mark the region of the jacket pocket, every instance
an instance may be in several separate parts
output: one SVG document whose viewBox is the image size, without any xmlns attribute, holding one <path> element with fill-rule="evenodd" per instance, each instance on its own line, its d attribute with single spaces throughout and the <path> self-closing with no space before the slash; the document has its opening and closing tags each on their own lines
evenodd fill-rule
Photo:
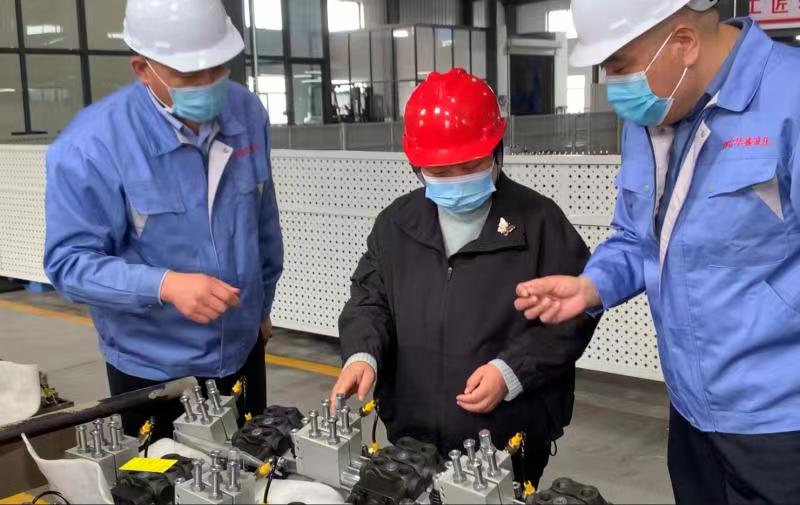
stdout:
<svg viewBox="0 0 800 505">
<path fill-rule="evenodd" d="M 187 239 L 192 231 L 188 224 L 186 207 L 177 188 L 171 193 L 155 183 L 133 183 L 125 186 L 131 222 L 139 246 L 137 248 L 146 261 L 151 264 L 175 269 L 189 267 L 196 268 L 196 259 L 188 260 L 187 256 L 192 249 Z"/>
<path fill-rule="evenodd" d="M 730 268 L 765 265 L 779 262 L 785 259 L 788 253 L 788 239 L 783 217 L 777 173 L 779 159 L 751 159 L 731 161 L 711 168 L 712 172 L 700 190 L 705 194 L 699 200 L 697 220 L 704 224 L 695 231 L 702 248 L 703 259 L 708 266 Z"/>
<path fill-rule="evenodd" d="M 655 187 L 653 187 L 652 174 L 643 167 L 639 166 L 622 167 L 616 182 L 619 191 L 617 207 L 617 212 L 623 211 L 627 213 L 627 221 L 634 223 L 636 233 L 642 238 L 649 233 L 653 220 L 653 203 Z"/>
</svg>

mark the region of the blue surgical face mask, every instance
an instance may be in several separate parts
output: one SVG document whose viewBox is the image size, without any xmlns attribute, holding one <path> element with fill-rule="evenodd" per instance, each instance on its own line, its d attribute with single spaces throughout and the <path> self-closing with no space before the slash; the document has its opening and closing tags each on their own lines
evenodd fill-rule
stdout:
<svg viewBox="0 0 800 505">
<path fill-rule="evenodd" d="M 456 213 L 466 213 L 476 210 L 486 202 L 496 190 L 494 182 L 494 164 L 488 169 L 468 175 L 452 177 L 434 177 L 422 174 L 426 188 L 426 197 L 434 202 L 437 206 Z"/>
<path fill-rule="evenodd" d="M 682 76 L 669 98 L 661 98 L 652 91 L 646 75 L 673 35 L 671 33 L 644 71 L 625 75 L 607 77 L 607 93 L 608 99 L 618 115 L 622 118 L 644 126 L 653 126 L 662 124 L 669 112 L 674 102 L 674 96 L 683 82 L 689 68 L 685 68 Z"/>
<path fill-rule="evenodd" d="M 202 123 L 215 119 L 220 113 L 226 95 L 229 78 L 228 72 L 213 83 L 203 86 L 174 88 L 167 85 L 148 61 L 148 65 L 156 76 L 169 91 L 173 103 L 172 107 L 166 107 L 167 111 L 183 119 Z"/>
</svg>

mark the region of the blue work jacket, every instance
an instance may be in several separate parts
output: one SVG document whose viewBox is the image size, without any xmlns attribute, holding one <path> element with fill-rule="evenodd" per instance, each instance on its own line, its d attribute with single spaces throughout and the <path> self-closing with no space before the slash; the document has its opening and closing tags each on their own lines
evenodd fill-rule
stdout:
<svg viewBox="0 0 800 505">
<path fill-rule="evenodd" d="M 613 223 L 615 234 L 598 248 L 584 272 L 596 284 L 605 308 L 616 306 L 646 290 L 656 328 L 662 369 L 672 404 L 691 424 L 702 431 L 742 434 L 776 433 L 800 430 L 800 144 L 800 50 L 774 42 L 757 26 L 752 26 L 745 36 L 727 80 L 709 105 L 684 157 L 659 237 L 655 235 L 654 213 L 662 196 L 674 130 L 668 127 L 645 128 L 629 123 L 624 126 L 622 166 L 617 182 L 618 193 Z"/>
<path fill-rule="evenodd" d="M 71 301 L 89 303 L 103 354 L 109 364 L 128 374 L 152 380 L 164 380 L 181 376 L 219 377 L 235 373 L 242 366 L 258 337 L 259 324 L 268 318 L 277 282 L 283 269 L 283 249 L 277 205 L 269 161 L 270 131 L 268 116 L 259 100 L 243 86 L 231 83 L 208 153 L 193 146 L 160 114 L 144 85 L 136 82 L 80 112 L 47 152 L 45 272 L 58 291 Z M 208 274 L 240 289 L 241 308 L 232 309 L 207 326 L 189 321 L 172 306 L 160 302 L 160 286 L 166 271 Z"/>
</svg>

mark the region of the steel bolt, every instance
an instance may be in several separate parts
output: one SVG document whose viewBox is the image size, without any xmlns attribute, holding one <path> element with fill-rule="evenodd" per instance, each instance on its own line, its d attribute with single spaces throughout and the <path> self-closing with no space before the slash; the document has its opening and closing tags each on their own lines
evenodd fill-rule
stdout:
<svg viewBox="0 0 800 505">
<path fill-rule="evenodd" d="M 227 490 L 230 491 L 237 492 L 241 490 L 240 479 L 240 472 L 241 456 L 238 450 L 234 449 L 231 449 L 228 454 L 228 464 L 229 480 Z"/>
<path fill-rule="evenodd" d="M 473 464 L 473 468 L 475 473 L 475 481 L 473 485 L 474 489 L 480 491 L 487 489 L 488 484 L 483 473 L 483 465 L 481 459 L 476 459 Z"/>
<path fill-rule="evenodd" d="M 91 435 L 93 440 L 94 446 L 92 454 L 92 458 L 98 459 L 104 456 L 105 453 L 102 447 L 102 442 L 101 433 L 96 430 L 92 430 Z"/>
<path fill-rule="evenodd" d="M 468 439 L 463 442 L 464 449 L 466 450 L 467 454 L 468 461 L 467 462 L 467 466 L 471 468 L 473 467 L 476 460 L 476 443 L 474 439 Z"/>
<path fill-rule="evenodd" d="M 459 483 L 466 481 L 467 478 L 463 470 L 461 463 L 461 459 L 462 453 L 457 450 L 453 450 L 449 452 L 449 456 L 452 463 L 453 470 L 454 476 L 454 482 Z"/>
<path fill-rule="evenodd" d="M 185 421 L 190 423 L 196 421 L 197 418 L 192 409 L 190 403 L 188 396 L 184 394 L 180 397 L 180 401 L 184 408 L 185 414 Z"/>
<path fill-rule="evenodd" d="M 311 438 L 317 438 L 320 436 L 319 423 L 319 412 L 315 410 L 309 414 L 310 421 L 309 436 Z"/>
<path fill-rule="evenodd" d="M 204 463 L 202 459 L 196 459 L 192 461 L 193 467 L 193 480 L 191 488 L 196 491 L 202 491 L 205 489 L 205 485 L 202 480 L 203 472 L 203 467 Z"/>
<path fill-rule="evenodd" d="M 76 426 L 77 450 L 80 453 L 85 453 L 89 452 L 88 442 L 87 437 L 87 429 L 85 425 Z"/>
<path fill-rule="evenodd" d="M 487 473 L 489 477 L 497 477 L 500 473 L 496 457 L 496 449 L 492 448 L 488 448 L 486 452 L 487 459 L 488 463 L 488 469 Z"/>
<path fill-rule="evenodd" d="M 328 445 L 338 445 L 340 441 L 339 434 L 338 436 L 337 429 L 338 419 L 334 418 L 327 419 L 327 421 L 329 432 Z"/>
</svg>

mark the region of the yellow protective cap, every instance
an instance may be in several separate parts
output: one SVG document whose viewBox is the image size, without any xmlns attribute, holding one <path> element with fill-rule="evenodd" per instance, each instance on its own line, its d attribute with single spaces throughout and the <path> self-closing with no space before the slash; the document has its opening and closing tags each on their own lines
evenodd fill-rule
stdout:
<svg viewBox="0 0 800 505">
<path fill-rule="evenodd" d="M 247 412 L 249 413 L 245 413 L 244 418 L 246 422 L 247 422 L 251 421 L 253 417 L 251 413 Z"/>
<path fill-rule="evenodd" d="M 263 477 L 268 476 L 271 471 L 273 466 L 269 463 L 265 463 L 258 468 L 257 472 L 258 476 Z"/>
<path fill-rule="evenodd" d="M 532 485 L 531 481 L 526 481 L 524 484 L 523 496 L 526 498 L 536 493 L 536 488 Z"/>
<path fill-rule="evenodd" d="M 141 427 L 139 431 L 139 432 L 141 436 L 145 436 L 149 434 L 152 430 L 152 425 L 150 421 L 148 419 Z"/>
</svg>

